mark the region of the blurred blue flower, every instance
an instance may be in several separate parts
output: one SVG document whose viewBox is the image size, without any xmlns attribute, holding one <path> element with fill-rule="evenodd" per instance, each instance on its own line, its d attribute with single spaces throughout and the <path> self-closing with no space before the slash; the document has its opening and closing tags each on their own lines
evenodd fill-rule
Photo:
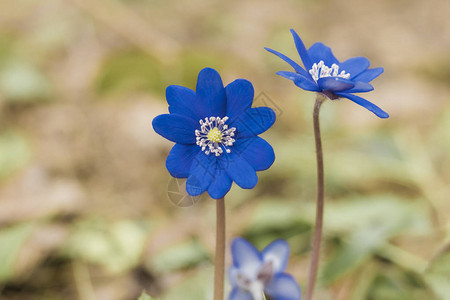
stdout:
<svg viewBox="0 0 450 300">
<path fill-rule="evenodd" d="M 166 161 L 166 167 L 172 176 L 178 178 L 187 178 L 186 189 L 191 196 L 197 196 L 207 191 L 212 198 L 218 199 L 224 197 L 231 187 L 233 181 L 242 188 L 251 189 L 257 184 L 258 178 L 255 171 L 261 171 L 270 167 L 274 161 L 275 157 L 272 147 L 264 140 L 258 136 L 272 126 L 275 121 L 275 113 L 271 108 L 263 107 L 251 108 L 254 95 L 253 85 L 248 80 L 238 79 L 224 87 L 220 75 L 214 69 L 206 68 L 201 70 L 198 76 L 196 91 L 180 86 L 172 85 L 167 87 L 166 94 L 170 113 L 157 116 L 152 122 L 154 130 L 159 134 L 167 139 L 176 143 L 172 149 Z"/>
<path fill-rule="evenodd" d="M 275 300 L 299 300 L 301 297 L 301 292 L 298 284 L 292 276 L 284 272 L 287 265 L 290 250 L 288 243 L 284 240 L 277 240 L 268 245 L 261 253 L 251 244 L 243 238 L 235 238 L 232 243 L 231 248 L 233 263 L 229 270 L 229 278 L 233 288 L 228 300 L 263 300 L 263 293 Z"/>
<path fill-rule="evenodd" d="M 293 81 L 295 85 L 305 90 L 319 92 L 325 95 L 331 100 L 335 100 L 342 97 L 350 100 L 364 107 L 381 118 L 387 118 L 390 116 L 377 106 L 367 100 L 353 94 L 372 91 L 373 87 L 369 82 L 379 76 L 385 70 L 382 68 L 377 68 L 369 69 L 370 62 L 367 58 L 361 57 L 357 57 L 351 58 L 341 63 L 334 56 L 330 48 L 321 43 L 314 43 L 307 51 L 302 41 L 295 31 L 291 29 L 297 50 L 304 65 L 305 69 L 289 58 L 281 53 L 271 49 L 265 48 L 268 51 L 278 56 L 294 68 L 295 72 L 280 71 L 275 73 Z"/>
</svg>

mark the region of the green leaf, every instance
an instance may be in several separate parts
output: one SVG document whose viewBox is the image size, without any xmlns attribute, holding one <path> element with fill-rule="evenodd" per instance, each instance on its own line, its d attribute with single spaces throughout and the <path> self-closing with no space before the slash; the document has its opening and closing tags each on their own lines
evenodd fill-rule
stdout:
<svg viewBox="0 0 450 300">
<path fill-rule="evenodd" d="M 194 240 L 190 240 L 183 243 L 166 249 L 162 252 L 155 255 L 151 258 L 151 264 L 153 268 L 156 272 L 169 272 L 178 269 L 186 268 L 190 266 L 195 265 L 203 261 L 207 260 L 209 256 L 207 252 L 201 244 Z"/>
<path fill-rule="evenodd" d="M 163 74 L 162 67 L 156 59 L 144 53 L 136 51 L 131 51 L 117 55 L 109 60 L 104 67 L 96 81 L 96 88 L 99 94 L 104 94 L 127 90 L 141 90 L 153 92 L 156 92 L 162 95 L 168 83 L 163 80 Z"/>
<path fill-rule="evenodd" d="M 100 220 L 90 220 L 78 224 L 80 228 L 76 229 L 67 246 L 67 251 L 70 256 L 83 259 L 90 262 L 102 265 L 112 273 L 116 273 L 124 271 L 136 266 L 139 262 L 140 256 L 143 250 L 148 232 L 146 226 L 142 226 L 142 223 L 134 221 L 122 221 L 111 224 Z"/>
<path fill-rule="evenodd" d="M 338 231 L 350 231 L 350 236 L 338 250 L 334 258 L 327 263 L 324 268 L 321 280 L 326 284 L 330 284 L 352 270 L 359 266 L 392 238 L 400 233 L 425 223 L 426 216 L 422 213 L 420 209 L 410 204 L 386 198 L 375 201 L 359 201 L 359 203 L 354 202 L 337 205 L 328 205 L 325 221 L 328 229 Z"/>
<path fill-rule="evenodd" d="M 25 139 L 20 135 L 13 132 L 5 132 L 0 135 L 0 179 L 5 178 L 18 169 L 25 165 L 28 160 L 30 156 L 30 150 L 28 145 Z"/>
<path fill-rule="evenodd" d="M 450 243 L 447 247 L 448 249 L 439 255 L 432 263 L 429 269 L 424 276 L 425 280 L 427 283 L 438 297 L 443 300 L 447 299 L 450 294 Z"/>
<path fill-rule="evenodd" d="M 3 66 L 0 72 L 0 88 L 4 94 L 6 99 L 10 101 L 17 101 L 26 102 L 47 98 L 50 94 L 51 86 L 50 88 L 50 83 L 46 77 L 36 68 L 32 65 L 24 61 L 12 59 Z"/>
<path fill-rule="evenodd" d="M 32 223 L 21 223 L 23 224 L 16 225 L 12 227 L 2 229 L 0 233 L 0 281 L 6 281 L 10 279 L 14 276 L 14 267 L 21 249 L 29 237 L 32 232 L 34 224 Z"/>
<path fill-rule="evenodd" d="M 213 298 L 213 279 L 214 269 L 208 266 L 208 267 L 197 268 L 194 272 L 186 272 L 189 274 L 184 274 L 184 278 L 178 284 L 174 285 L 163 294 L 161 295 L 161 299 L 168 300 L 177 300 L 181 299 L 186 300 L 208 300 Z M 229 286 L 226 282 L 226 286 Z"/>
<path fill-rule="evenodd" d="M 152 297 L 149 295 L 148 295 L 144 290 L 138 299 L 139 300 L 157 300 L 157 299 Z"/>
</svg>

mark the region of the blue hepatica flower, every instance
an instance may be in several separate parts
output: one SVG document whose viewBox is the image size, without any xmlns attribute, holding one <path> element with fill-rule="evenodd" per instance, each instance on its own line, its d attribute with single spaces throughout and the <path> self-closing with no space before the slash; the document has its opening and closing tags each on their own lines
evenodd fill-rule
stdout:
<svg viewBox="0 0 450 300">
<path fill-rule="evenodd" d="M 357 57 L 351 58 L 341 63 L 334 56 L 330 48 L 321 43 L 314 43 L 307 51 L 302 41 L 295 31 L 291 29 L 297 50 L 304 65 L 305 69 L 289 58 L 281 53 L 271 49 L 265 48 L 268 51 L 278 56 L 294 68 L 295 72 L 280 71 L 275 73 L 293 81 L 295 85 L 305 90 L 318 92 L 326 95 L 329 99 L 334 100 L 341 98 L 346 98 L 364 107 L 381 118 L 387 118 L 390 116 L 377 106 L 367 100 L 353 94 L 367 92 L 373 90 L 372 84 L 368 83 L 384 72 L 384 68 L 377 68 L 369 69 L 370 62 L 367 58 L 361 57 Z"/>
<path fill-rule="evenodd" d="M 232 243 L 231 248 L 233 263 L 229 270 L 229 276 L 233 289 L 228 300 L 262 300 L 264 294 L 274 300 L 299 300 L 301 297 L 301 292 L 298 284 L 292 276 L 284 272 L 287 265 L 290 250 L 287 242 L 283 240 L 277 240 L 268 245 L 261 253 L 256 248 L 243 238 L 235 238 Z"/>
<path fill-rule="evenodd" d="M 166 93 L 170 113 L 157 116 L 153 121 L 153 127 L 156 132 L 171 141 L 176 143 L 172 149 L 166 161 L 166 167 L 172 176 L 178 178 L 187 178 L 186 189 L 191 196 L 197 196 L 207 191 L 212 198 L 221 199 L 230 189 L 233 181 L 242 188 L 251 189 L 257 184 L 258 178 L 255 171 L 261 171 L 270 167 L 274 161 L 275 157 L 272 147 L 264 140 L 258 136 L 272 126 L 275 121 L 275 114 L 273 110 L 267 107 L 251 108 L 254 95 L 253 85 L 248 80 L 238 79 L 224 87 L 220 75 L 214 69 L 204 68 L 198 75 L 196 91 L 180 86 L 172 85 L 167 88 Z"/>
</svg>

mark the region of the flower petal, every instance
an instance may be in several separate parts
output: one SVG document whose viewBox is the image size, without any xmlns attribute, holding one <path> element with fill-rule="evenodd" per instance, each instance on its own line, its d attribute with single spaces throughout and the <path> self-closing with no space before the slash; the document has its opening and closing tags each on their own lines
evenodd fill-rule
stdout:
<svg viewBox="0 0 450 300">
<path fill-rule="evenodd" d="M 203 193 L 210 185 L 213 179 L 216 172 L 217 162 L 217 158 L 213 155 L 207 155 L 203 152 L 199 152 L 195 157 L 191 167 L 189 176 L 186 182 L 186 189 L 189 195 L 193 196 L 197 196 Z"/>
<path fill-rule="evenodd" d="M 274 124 L 276 117 L 275 113 L 271 108 L 267 107 L 258 107 L 254 108 L 251 108 L 230 123 L 229 127 L 236 127 L 237 130 L 236 139 L 242 139 L 256 136 L 264 132 L 268 129 Z"/>
<path fill-rule="evenodd" d="M 285 71 L 278 71 L 276 74 L 281 76 L 285 78 L 293 81 L 300 77 L 304 77 L 299 74 L 300 73 Z"/>
<path fill-rule="evenodd" d="M 175 144 L 171 150 L 166 160 L 166 167 L 171 175 L 176 178 L 188 178 L 190 170 L 195 157 L 201 149 L 196 145 L 189 145 Z"/>
<path fill-rule="evenodd" d="M 290 251 L 288 243 L 284 240 L 276 240 L 267 246 L 262 252 L 263 262 L 272 262 L 274 273 L 278 273 L 283 272 L 286 268 L 289 256 Z"/>
<path fill-rule="evenodd" d="M 294 72 L 280 71 L 276 73 L 276 74 L 288 79 L 292 80 L 297 86 L 305 90 L 310 91 L 318 91 L 320 90 L 317 84 L 311 79 Z"/>
<path fill-rule="evenodd" d="M 226 107 L 226 101 L 225 90 L 221 78 L 219 74 L 216 70 L 209 68 L 204 68 L 199 72 L 196 91 L 195 111 L 201 118 L 215 116 L 223 117 L 225 113 Z"/>
<path fill-rule="evenodd" d="M 347 93 L 359 93 L 372 91 L 374 89 L 372 85 L 366 82 L 358 81 L 354 82 L 355 86 L 346 92 Z"/>
<path fill-rule="evenodd" d="M 233 151 L 237 151 L 243 159 L 247 161 L 256 171 L 262 171 L 268 169 L 273 163 L 275 159 L 275 155 L 272 146 L 267 142 L 263 139 L 259 137 L 254 137 L 246 139 L 237 140 L 233 146 Z"/>
<path fill-rule="evenodd" d="M 196 142 L 195 130 L 199 127 L 198 123 L 191 118 L 182 115 L 174 114 L 163 114 L 153 118 L 152 125 L 155 131 L 156 132 L 167 139 L 176 143 L 185 144 L 195 144 Z"/>
<path fill-rule="evenodd" d="M 293 67 L 295 71 L 302 75 L 307 77 L 310 76 L 304 69 L 291 59 L 283 54 L 279 52 L 269 48 L 265 47 L 264 49 L 276 55 L 286 62 L 292 67 Z"/>
<path fill-rule="evenodd" d="M 239 269 L 237 268 L 233 265 L 231 265 L 228 270 L 228 276 L 230 284 L 230 285 L 235 286 L 237 285 L 237 277 L 239 273 Z"/>
<path fill-rule="evenodd" d="M 225 89 L 226 93 L 227 104 L 226 111 L 226 116 L 230 117 L 230 123 L 237 117 L 251 107 L 253 101 L 254 93 L 254 89 L 250 81 L 243 79 L 238 79 L 227 85 Z"/>
<path fill-rule="evenodd" d="M 257 274 L 262 262 L 262 258 L 261 255 L 255 247 L 243 238 L 237 237 L 232 241 L 231 248 L 231 252 L 233 260 L 233 265 L 243 274 L 244 274 L 251 279 L 257 279 Z"/>
<path fill-rule="evenodd" d="M 364 107 L 375 114 L 376 115 L 381 118 L 388 118 L 389 114 L 384 111 L 380 108 L 367 100 L 355 95 L 347 93 L 334 93 L 337 95 L 348 99 Z"/>
<path fill-rule="evenodd" d="M 270 283 L 266 287 L 264 291 L 274 299 L 279 300 L 301 300 L 301 291 L 299 286 L 295 279 L 291 275 L 284 273 L 277 273 L 272 279 Z"/>
<path fill-rule="evenodd" d="M 296 32 L 292 29 L 290 29 L 290 31 L 294 39 L 295 44 L 298 52 L 303 63 L 307 71 L 311 69 L 313 64 L 304 45 L 304 44 Z"/>
<path fill-rule="evenodd" d="M 166 88 L 166 98 L 169 105 L 169 112 L 173 114 L 178 114 L 186 116 L 191 118 L 197 121 L 201 119 L 192 109 L 195 102 L 196 96 L 194 91 L 188 88 L 180 86 L 175 85 L 171 85 Z"/>
<path fill-rule="evenodd" d="M 377 68 L 369 69 L 360 74 L 354 78 L 352 79 L 355 81 L 369 82 L 371 81 L 380 75 L 384 72 L 384 69 L 380 67 Z"/>
<path fill-rule="evenodd" d="M 222 198 L 227 194 L 230 189 L 232 184 L 232 180 L 222 168 L 218 167 L 216 171 L 215 175 L 209 187 L 208 188 L 208 194 L 214 199 L 218 199 Z"/>
<path fill-rule="evenodd" d="M 345 71 L 345 72 L 350 74 L 350 79 L 352 79 L 363 72 L 369 67 L 370 63 L 370 62 L 367 58 L 363 57 L 355 57 L 347 60 L 341 63 L 339 67 L 339 71 Z"/>
<path fill-rule="evenodd" d="M 314 44 L 310 47 L 308 51 L 307 51 L 312 63 L 318 63 L 322 60 L 329 68 L 333 65 L 331 64 L 335 64 L 339 65 L 339 62 L 335 57 L 332 52 L 331 48 L 328 47 L 322 43 L 319 42 Z"/>
<path fill-rule="evenodd" d="M 230 178 L 239 186 L 244 189 L 251 189 L 257 184 L 258 178 L 255 170 L 246 160 L 241 157 L 237 151 L 232 151 L 235 149 L 232 149 L 230 154 L 222 155 L 220 162 L 221 166 L 225 169 Z"/>
<path fill-rule="evenodd" d="M 346 91 L 354 87 L 356 85 L 351 81 L 343 78 L 337 77 L 323 77 L 325 78 L 320 78 L 317 83 L 322 90 L 330 91 L 333 92 Z"/>
<path fill-rule="evenodd" d="M 248 292 L 242 290 L 237 287 L 234 287 L 231 293 L 230 292 L 229 300 L 253 300 L 253 296 Z"/>
<path fill-rule="evenodd" d="M 305 80 L 301 78 L 298 78 L 298 79 L 294 81 L 294 84 L 299 87 L 305 90 L 310 91 L 320 91 L 320 89 L 316 83 L 313 83 L 309 80 Z"/>
</svg>

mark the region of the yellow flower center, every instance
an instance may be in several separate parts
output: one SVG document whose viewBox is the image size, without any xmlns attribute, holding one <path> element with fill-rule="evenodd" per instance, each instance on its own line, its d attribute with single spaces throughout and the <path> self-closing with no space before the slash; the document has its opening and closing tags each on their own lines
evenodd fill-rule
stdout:
<svg viewBox="0 0 450 300">
<path fill-rule="evenodd" d="M 210 140 L 212 142 L 218 143 L 222 141 L 223 134 L 222 133 L 217 127 L 215 127 L 209 131 L 207 135 L 208 140 Z"/>
<path fill-rule="evenodd" d="M 228 124 L 225 124 L 229 117 L 225 116 L 223 118 L 217 117 L 205 117 L 204 120 L 199 120 L 200 125 L 200 129 L 195 130 L 196 143 L 207 156 L 212 152 L 215 156 L 219 156 L 225 152 L 227 153 L 231 153 L 230 147 L 232 146 L 235 141 L 234 137 L 236 129 L 235 127 L 228 128 Z"/>
</svg>

